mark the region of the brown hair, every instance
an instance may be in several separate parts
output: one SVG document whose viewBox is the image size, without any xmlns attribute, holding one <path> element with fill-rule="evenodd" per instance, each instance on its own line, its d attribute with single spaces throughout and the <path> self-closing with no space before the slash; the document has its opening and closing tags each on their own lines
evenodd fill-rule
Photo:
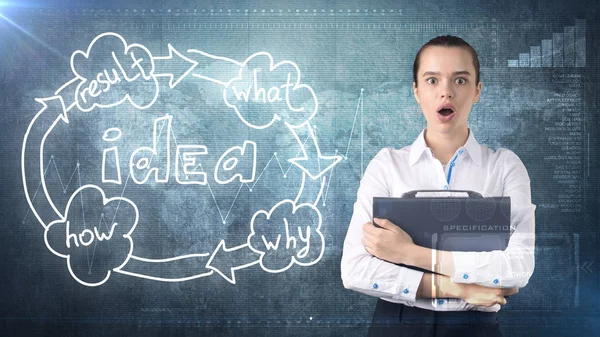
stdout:
<svg viewBox="0 0 600 337">
<path fill-rule="evenodd" d="M 454 47 L 459 47 L 464 48 L 471 54 L 476 74 L 476 80 L 475 85 L 479 84 L 480 80 L 480 66 L 478 57 L 477 53 L 474 48 L 465 41 L 462 38 L 450 35 L 443 36 L 439 36 L 432 39 L 420 48 L 416 55 L 413 67 L 413 80 L 416 87 L 418 84 L 417 79 L 417 75 L 420 64 L 420 58 L 421 54 L 427 47 L 431 46 Z"/>
</svg>

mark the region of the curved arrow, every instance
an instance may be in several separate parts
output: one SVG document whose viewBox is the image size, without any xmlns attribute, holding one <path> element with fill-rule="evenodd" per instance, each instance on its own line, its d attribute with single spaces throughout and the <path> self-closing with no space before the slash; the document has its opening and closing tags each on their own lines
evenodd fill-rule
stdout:
<svg viewBox="0 0 600 337">
<path fill-rule="evenodd" d="M 235 271 L 241 269 L 246 268 L 259 263 L 260 255 L 251 250 L 247 243 L 242 245 L 231 248 L 226 248 L 225 244 L 225 240 L 221 240 L 212 253 L 192 254 L 170 258 L 160 259 L 151 259 L 130 255 L 126 265 L 113 269 L 113 271 L 126 275 L 158 281 L 167 282 L 179 282 L 191 280 L 209 276 L 216 272 L 229 282 L 236 285 Z"/>
<path fill-rule="evenodd" d="M 116 272 L 126 275 L 164 282 L 178 282 L 191 280 L 212 275 L 215 271 L 232 284 L 236 284 L 235 271 L 241 269 L 246 268 L 259 263 L 260 255 L 252 251 L 249 247 L 247 243 L 242 245 L 231 248 L 226 248 L 225 244 L 225 240 L 221 240 L 215 249 L 212 254 L 207 253 L 197 254 L 192 254 L 170 258 L 162 259 L 153 259 L 143 258 L 131 255 L 126 265 L 112 270 Z M 184 271 L 177 275 L 172 274 L 180 271 Z M 156 275 L 168 274 L 168 276 L 156 276 Z"/>
<path fill-rule="evenodd" d="M 53 97 L 37 99 L 35 100 L 43 105 L 41 109 L 34 117 L 30 123 L 24 137 L 21 156 L 21 167 L 23 183 L 26 198 L 31 210 L 37 219 L 44 228 L 52 221 L 58 218 L 63 219 L 63 214 L 56 208 L 49 195 L 45 181 L 44 150 L 44 146 L 46 139 L 56 125 L 61 122 L 69 123 L 67 115 L 68 108 L 65 108 L 64 102 L 62 96 L 53 96 Z M 42 186 L 46 198 L 35 207 L 34 202 L 30 189 L 37 185 Z M 41 216 L 53 212 L 55 215 L 45 220 Z M 50 126 L 44 133 L 44 126 L 50 124 Z M 27 165 L 25 160 L 29 158 Z M 38 176 L 41 180 L 37 181 Z"/>
</svg>

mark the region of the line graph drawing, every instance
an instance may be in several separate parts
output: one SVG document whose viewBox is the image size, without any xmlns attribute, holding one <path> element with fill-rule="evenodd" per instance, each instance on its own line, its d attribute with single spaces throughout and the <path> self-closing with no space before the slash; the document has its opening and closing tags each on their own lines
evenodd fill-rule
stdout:
<svg viewBox="0 0 600 337">
<path fill-rule="evenodd" d="M 357 119 L 360 126 L 360 173 L 361 179 L 364 172 L 364 88 L 361 88 L 360 94 L 359 94 L 354 112 L 353 122 L 345 149 L 345 151 L 343 154 L 338 151 L 340 150 L 335 149 L 335 155 L 341 155 L 344 161 L 350 160 L 350 146 L 351 146 L 355 128 L 357 128 Z M 322 206 L 326 206 L 326 202 L 329 192 L 330 186 L 334 173 L 336 166 L 330 172 L 329 178 L 325 188 L 324 194 L 322 200 Z"/>
</svg>

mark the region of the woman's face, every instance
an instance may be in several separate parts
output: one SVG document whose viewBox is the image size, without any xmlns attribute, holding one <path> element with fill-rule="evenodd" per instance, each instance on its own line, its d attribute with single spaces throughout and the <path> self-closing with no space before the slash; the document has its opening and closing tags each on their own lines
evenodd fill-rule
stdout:
<svg viewBox="0 0 600 337">
<path fill-rule="evenodd" d="M 465 48 L 455 47 L 430 46 L 422 51 L 417 76 L 418 83 L 413 83 L 413 89 L 415 97 L 421 108 L 427 123 L 427 128 L 442 133 L 450 134 L 458 131 L 467 130 L 468 126 L 468 117 L 473 103 L 478 101 L 482 85 L 475 83 L 476 79 L 475 69 L 471 55 Z"/>
</svg>

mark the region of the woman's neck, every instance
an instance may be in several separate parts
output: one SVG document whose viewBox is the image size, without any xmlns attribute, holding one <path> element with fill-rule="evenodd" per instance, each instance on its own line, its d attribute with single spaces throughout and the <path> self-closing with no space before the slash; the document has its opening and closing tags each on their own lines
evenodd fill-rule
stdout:
<svg viewBox="0 0 600 337">
<path fill-rule="evenodd" d="M 432 149 L 434 156 L 444 165 L 448 163 L 457 150 L 459 148 L 465 144 L 468 138 L 470 132 L 468 128 L 463 129 L 451 134 L 445 133 L 438 133 L 429 128 L 425 130 L 425 141 L 428 147 Z"/>
</svg>

